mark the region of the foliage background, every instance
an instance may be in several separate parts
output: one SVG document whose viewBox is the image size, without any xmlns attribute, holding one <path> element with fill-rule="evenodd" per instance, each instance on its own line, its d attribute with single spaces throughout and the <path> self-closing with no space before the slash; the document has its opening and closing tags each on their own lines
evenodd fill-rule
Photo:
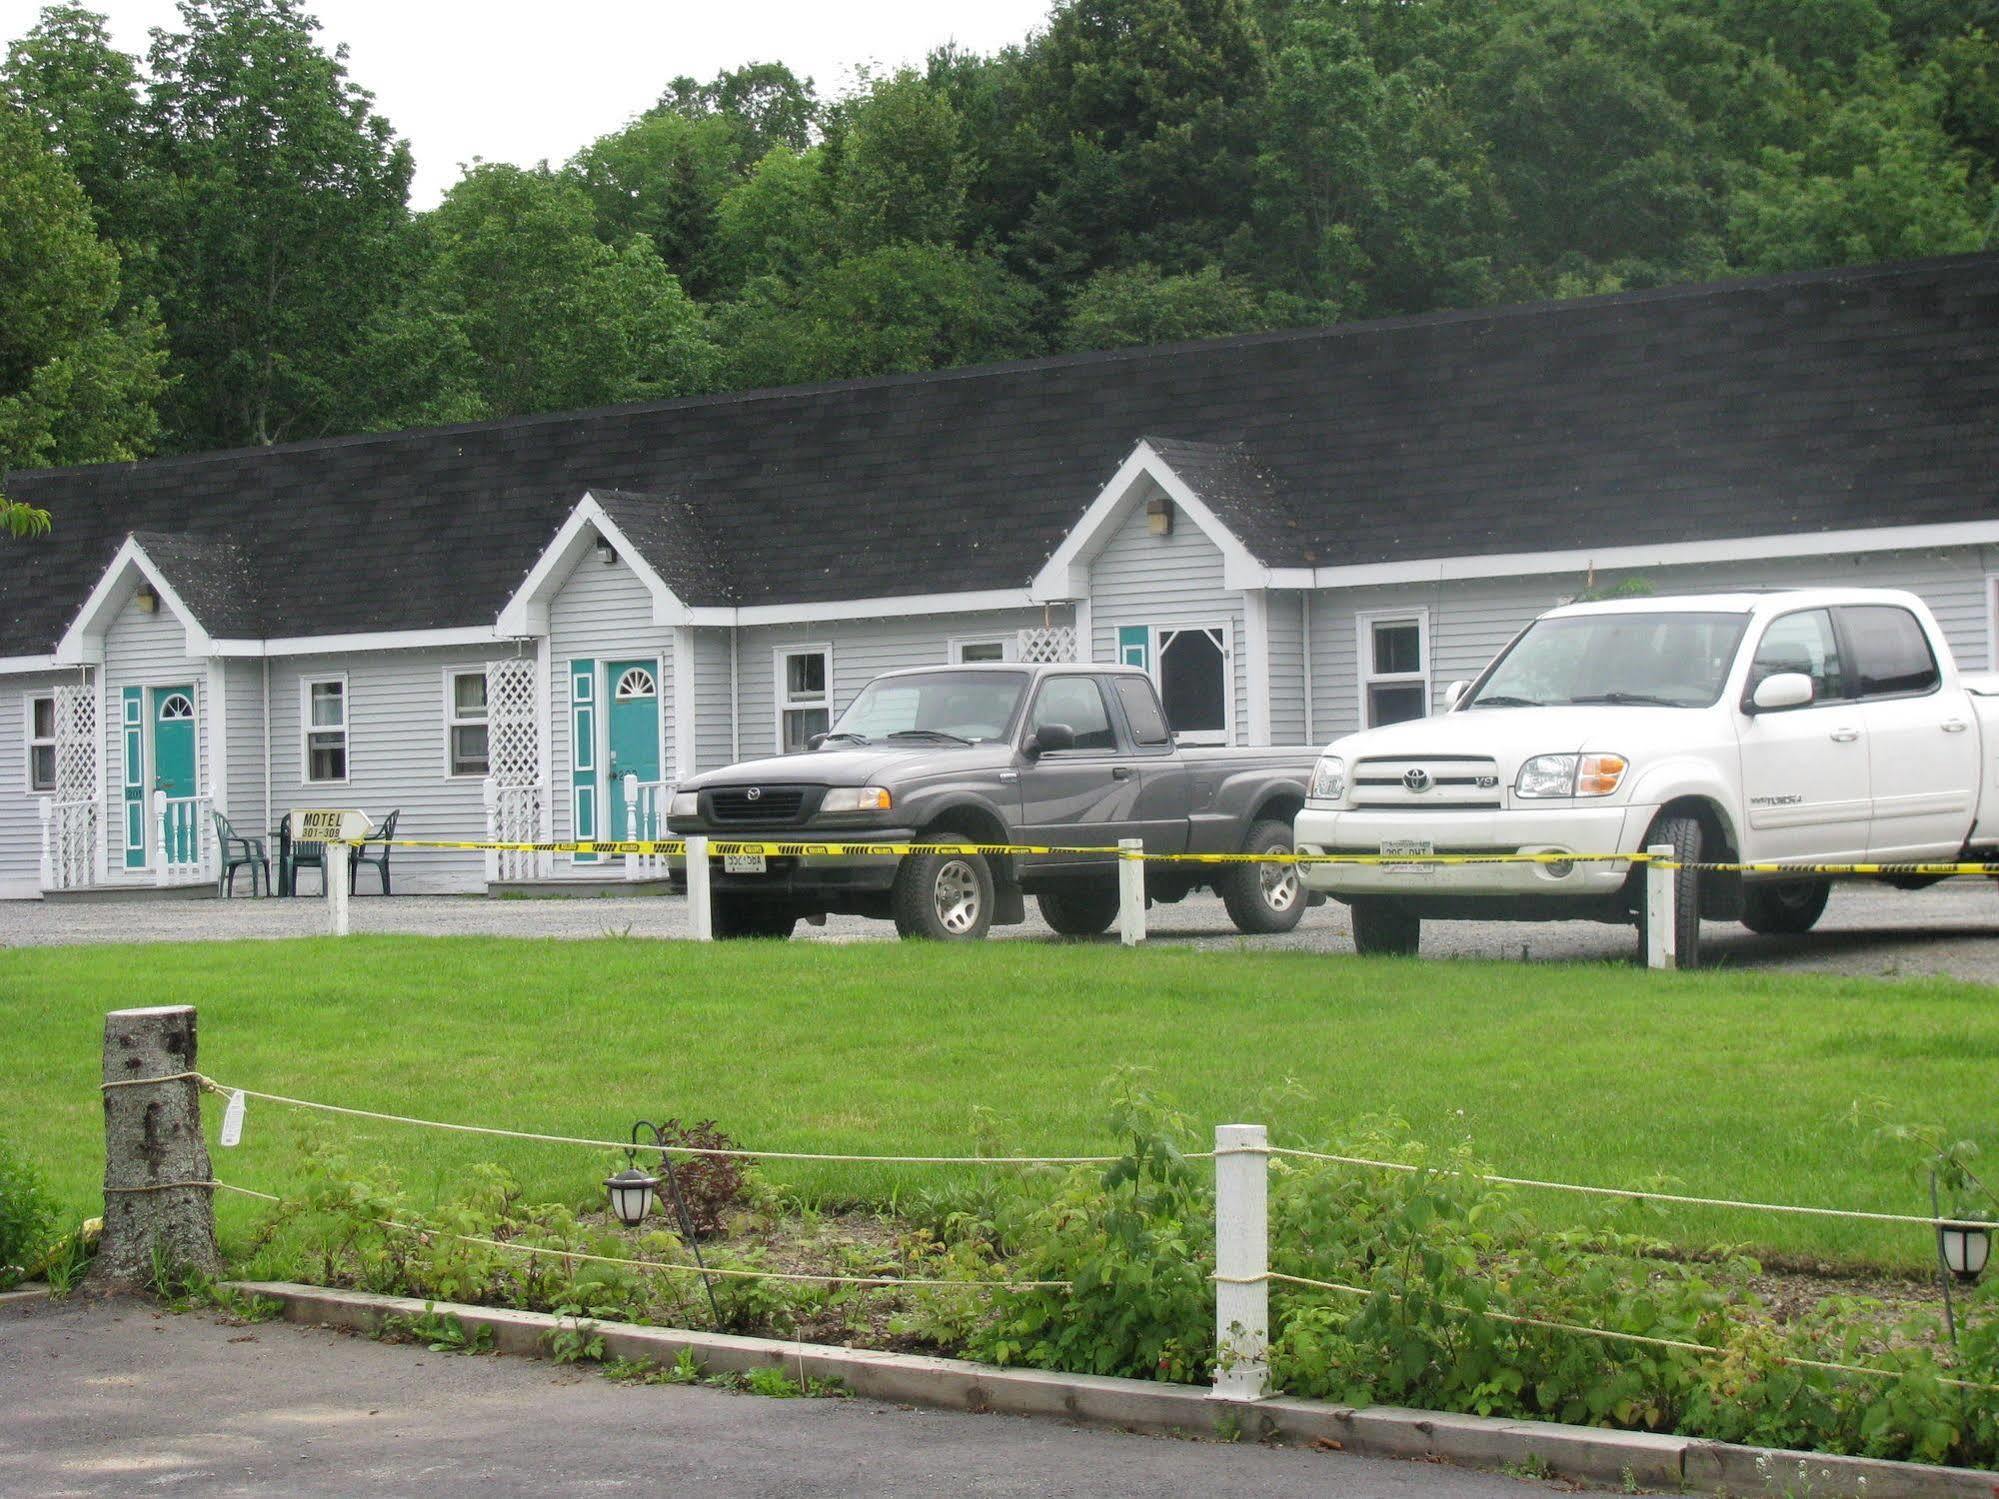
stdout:
<svg viewBox="0 0 1999 1499">
<path fill-rule="evenodd" d="M 1999 0 L 1069 0 L 1018 45 L 988 57 L 950 49 L 830 99 L 778 62 L 753 63 L 711 79 L 665 78 L 655 107 L 560 165 L 472 164 L 435 211 L 409 212 L 410 152 L 297 0 L 187 0 L 143 58 L 120 54 L 91 10 L 51 5 L 0 64 L 0 474 L 10 467 L 113 459 L 1140 343 L 1981 249 L 1993 242 L 1999 141 Z"/>
</svg>

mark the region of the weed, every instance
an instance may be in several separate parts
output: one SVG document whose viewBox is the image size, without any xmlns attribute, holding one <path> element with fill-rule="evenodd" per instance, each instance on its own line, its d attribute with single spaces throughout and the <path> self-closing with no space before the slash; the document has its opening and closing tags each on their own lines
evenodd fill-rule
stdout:
<svg viewBox="0 0 1999 1499">
<path fill-rule="evenodd" d="M 1519 1462 L 1502 1464 L 1500 1470 L 1510 1476 L 1530 1480 L 1545 1481 L 1553 1478 L 1553 1470 L 1547 1459 L 1538 1454 L 1530 1454 Z"/>
<path fill-rule="evenodd" d="M 437 1312 L 433 1303 L 426 1302 L 421 1313 L 413 1315 L 396 1314 L 385 1318 L 373 1334 L 377 1340 L 418 1342 L 425 1344 L 432 1353 L 478 1354 L 493 1351 L 494 1335 L 490 1327 L 480 1325 L 469 1332 L 455 1314 Z"/>
<path fill-rule="evenodd" d="M 579 1321 L 552 1330 L 545 1336 L 544 1343 L 551 1357 L 558 1364 L 602 1361 L 605 1349 L 604 1339 L 593 1322 Z M 562 1315 L 575 1316 L 575 1309 L 559 1309 Z"/>
<path fill-rule="evenodd" d="M 1217 1440 L 1224 1443 L 1233 1444 L 1242 1441 L 1243 1429 L 1239 1416 L 1232 1412 L 1225 1412 L 1216 1418 L 1214 1425 L 1214 1434 Z"/>
<path fill-rule="evenodd" d="M 772 1367 L 760 1367 L 749 1372 L 746 1378 L 746 1385 L 750 1393 L 771 1398 L 796 1398 L 802 1394 L 801 1387 L 780 1369 Z"/>
</svg>

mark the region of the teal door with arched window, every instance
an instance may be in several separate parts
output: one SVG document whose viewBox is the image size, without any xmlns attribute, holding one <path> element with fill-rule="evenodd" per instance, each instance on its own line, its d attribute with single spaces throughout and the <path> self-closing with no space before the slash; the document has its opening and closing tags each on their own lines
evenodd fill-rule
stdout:
<svg viewBox="0 0 1999 1499">
<path fill-rule="evenodd" d="M 626 839 L 629 829 L 623 780 L 628 774 L 643 784 L 660 780 L 661 700 L 657 659 L 607 662 L 604 674 L 607 704 L 608 778 L 608 821 L 600 837 L 612 841 Z M 640 837 L 658 836 L 659 829 L 640 824 Z"/>
<path fill-rule="evenodd" d="M 194 690 L 190 685 L 152 688 L 153 784 L 161 803 L 197 796 L 199 792 L 197 727 Z M 166 822 L 170 862 L 185 864 L 193 862 L 198 849 L 199 823 L 193 808 L 180 808 Z M 154 829 L 151 836 L 156 839 L 160 834 Z"/>
</svg>

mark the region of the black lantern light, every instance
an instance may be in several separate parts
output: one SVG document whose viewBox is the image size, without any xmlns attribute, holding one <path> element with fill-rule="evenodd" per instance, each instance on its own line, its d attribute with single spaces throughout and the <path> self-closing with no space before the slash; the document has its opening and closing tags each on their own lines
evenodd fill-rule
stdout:
<svg viewBox="0 0 1999 1499">
<path fill-rule="evenodd" d="M 1991 1231 L 1989 1226 L 1968 1221 L 1959 1221 L 1938 1224 L 1938 1244 L 1941 1263 L 1961 1284 L 1975 1284 L 1987 1266 L 1991 1251 Z"/>
<path fill-rule="evenodd" d="M 659 1179 L 638 1169 L 633 1163 L 606 1179 L 604 1183 L 608 1193 L 612 1212 L 625 1227 L 638 1227 L 652 1210 Z"/>
</svg>

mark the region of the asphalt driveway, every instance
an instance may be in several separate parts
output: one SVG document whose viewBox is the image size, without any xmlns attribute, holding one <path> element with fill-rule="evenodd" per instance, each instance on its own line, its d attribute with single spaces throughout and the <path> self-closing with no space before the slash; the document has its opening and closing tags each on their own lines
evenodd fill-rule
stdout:
<svg viewBox="0 0 1999 1499">
<path fill-rule="evenodd" d="M 142 1301 L 48 1303 L 0 1305 L 0 1492 L 57 1498 L 141 1493 L 472 1496 L 691 1493 L 720 1496 L 901 1495 L 1324 1495 L 1376 1499 L 1531 1499 L 1551 1486 L 1496 1475 L 1318 1451 L 1154 1438 L 1012 1417 L 932 1411 L 857 1399 L 768 1399 L 701 1388 L 618 1386 L 591 1372 L 520 1359 L 441 1354 L 281 1323 L 231 1327 L 205 1314 L 169 1315 Z"/>
</svg>

